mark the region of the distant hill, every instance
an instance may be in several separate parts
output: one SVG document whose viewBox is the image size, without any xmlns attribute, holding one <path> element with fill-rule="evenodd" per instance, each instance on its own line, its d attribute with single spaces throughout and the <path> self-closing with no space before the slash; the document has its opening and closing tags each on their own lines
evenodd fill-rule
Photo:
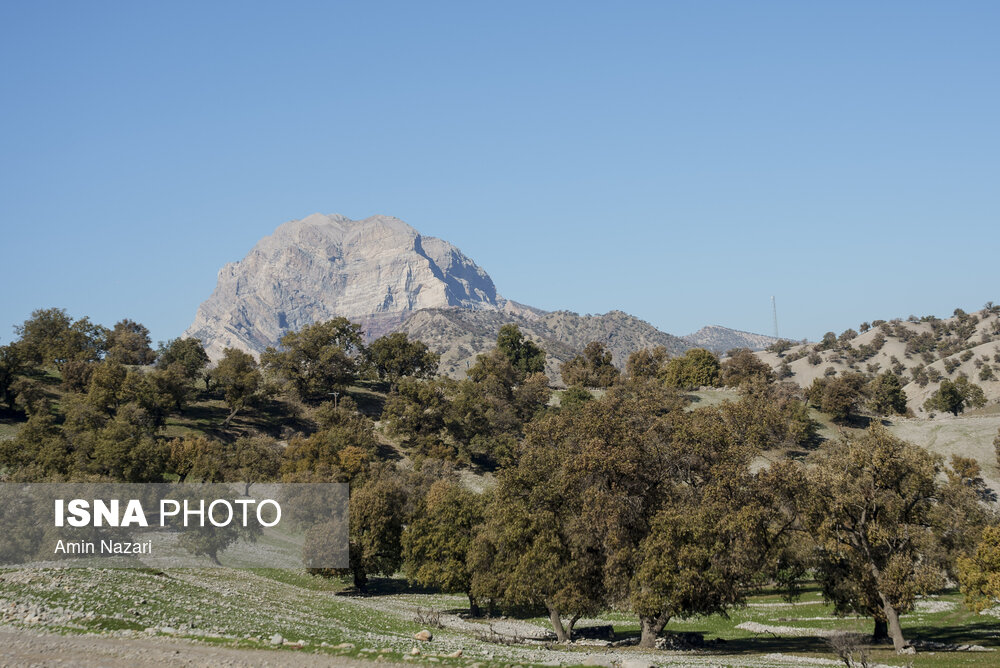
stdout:
<svg viewBox="0 0 1000 668">
<path fill-rule="evenodd" d="M 678 337 L 662 332 L 643 320 L 619 311 L 612 311 L 603 315 L 581 315 L 567 311 L 533 314 L 529 317 L 505 312 L 451 308 L 422 310 L 415 313 L 398 328 L 412 337 L 422 340 L 442 355 L 440 372 L 459 378 L 475 360 L 476 356 L 493 348 L 500 328 L 505 324 L 513 322 L 530 338 L 547 350 L 546 373 L 555 381 L 560 380 L 559 365 L 577 355 L 590 341 L 601 341 L 612 354 L 615 365 L 623 368 L 630 353 L 646 347 L 664 346 L 672 354 L 679 354 L 691 347 Z"/>
<path fill-rule="evenodd" d="M 828 335 L 828 341 L 794 346 L 781 355 L 769 352 L 758 353 L 759 357 L 776 368 L 786 362 L 792 374 L 788 379 L 807 388 L 818 377 L 852 371 L 874 374 L 893 369 L 903 380 L 909 408 L 918 416 L 924 415 L 923 403 L 939 388 L 941 379 L 947 378 L 953 380 L 962 375 L 983 388 L 989 402 L 995 404 L 1000 398 L 1000 308 L 992 307 L 970 314 L 957 310 L 955 316 L 945 319 L 931 317 L 874 321 L 865 332 L 848 330 L 835 337 Z"/>
<path fill-rule="evenodd" d="M 741 331 L 718 326 L 706 326 L 694 333 L 681 337 L 688 344 L 693 347 L 703 347 L 717 353 L 722 354 L 734 348 L 747 348 L 756 351 L 765 349 L 778 340 L 774 337 Z"/>
<path fill-rule="evenodd" d="M 255 355 L 276 344 L 285 332 L 341 315 L 362 325 L 369 340 L 397 329 L 423 341 L 442 355 L 442 373 L 461 377 L 477 355 L 493 347 L 500 326 L 513 322 L 548 352 L 546 371 L 553 381 L 559 381 L 558 365 L 580 353 L 591 340 L 603 342 L 621 369 L 630 353 L 645 347 L 663 346 L 673 355 L 701 345 L 722 352 L 734 347 L 763 348 L 774 339 L 719 327 L 707 327 L 684 339 L 661 331 L 645 321 L 617 310 L 601 315 L 581 315 L 565 311 L 548 312 L 501 297 L 488 273 L 449 242 L 424 236 L 399 219 L 380 215 L 357 221 L 338 215 L 315 214 L 285 223 L 256 244 L 244 259 L 222 267 L 214 293 L 201 305 L 185 335 L 200 338 L 213 361 L 221 358 L 225 347 L 237 347 Z"/>
</svg>

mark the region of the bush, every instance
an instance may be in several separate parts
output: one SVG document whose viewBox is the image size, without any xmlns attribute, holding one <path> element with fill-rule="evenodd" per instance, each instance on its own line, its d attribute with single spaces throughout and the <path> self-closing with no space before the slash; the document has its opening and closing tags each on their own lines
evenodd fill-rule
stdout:
<svg viewBox="0 0 1000 668">
<path fill-rule="evenodd" d="M 877 415 L 906 414 L 907 397 L 897 376 L 887 371 L 870 382 L 868 387 L 869 401 L 869 408 Z"/>
<path fill-rule="evenodd" d="M 715 386 L 719 383 L 720 364 L 718 358 L 711 352 L 702 348 L 693 348 L 685 352 L 684 356 L 671 359 L 666 365 L 664 373 L 664 382 L 670 387 L 681 389 L 692 389 L 703 386 Z"/>
<path fill-rule="evenodd" d="M 612 353 L 606 350 L 602 343 L 595 341 L 587 344 L 582 354 L 561 365 L 560 370 L 563 381 L 569 386 L 576 385 L 586 387 L 605 388 L 610 386 L 618 380 L 620 372 L 612 363 Z"/>
<path fill-rule="evenodd" d="M 965 376 L 961 376 L 953 382 L 947 379 L 942 380 L 938 390 L 933 393 L 924 404 L 924 408 L 929 411 L 934 410 L 950 412 L 956 416 L 963 412 L 967 406 L 980 407 L 986 404 L 985 395 L 981 387 L 969 382 Z"/>
<path fill-rule="evenodd" d="M 730 356 L 720 365 L 720 380 L 723 385 L 729 387 L 737 387 L 755 376 L 760 376 L 769 381 L 773 379 L 774 375 L 770 366 L 762 361 L 752 352 L 747 348 L 730 351 Z M 782 363 L 784 367 L 788 368 L 787 363 Z M 791 375 L 790 368 L 788 374 Z"/>
<path fill-rule="evenodd" d="M 836 420 L 846 420 L 854 412 L 865 395 L 866 389 L 866 381 L 863 375 L 859 373 L 847 373 L 835 378 L 817 378 L 806 392 L 809 402 L 823 412 L 829 414 Z"/>
<path fill-rule="evenodd" d="M 793 345 L 791 341 L 784 339 L 779 339 L 771 344 L 767 349 L 768 352 L 772 352 L 778 354 L 779 358 L 783 353 L 790 349 Z"/>
</svg>

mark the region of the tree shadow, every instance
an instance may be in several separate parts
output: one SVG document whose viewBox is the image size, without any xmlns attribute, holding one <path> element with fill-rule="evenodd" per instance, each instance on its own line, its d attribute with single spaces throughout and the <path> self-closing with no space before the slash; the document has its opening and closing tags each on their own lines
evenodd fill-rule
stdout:
<svg viewBox="0 0 1000 668">
<path fill-rule="evenodd" d="M 27 418 L 23 412 L 6 406 L 0 406 L 0 424 L 14 424 L 26 422 Z"/>
<path fill-rule="evenodd" d="M 500 467 L 496 461 L 486 453 L 477 453 L 470 454 L 470 465 L 472 469 L 478 473 L 495 473 Z"/>
<path fill-rule="evenodd" d="M 988 618 L 988 621 L 968 621 L 963 623 L 951 624 L 937 622 L 904 627 L 904 635 L 907 640 L 922 640 L 956 645 L 969 644 L 975 644 L 987 647 L 1000 647 L 1000 637 L 996 633 L 997 627 L 994 618 Z"/>
<path fill-rule="evenodd" d="M 48 369 L 38 367 L 33 369 L 28 370 L 22 375 L 48 387 L 56 387 L 62 384 L 62 376 Z"/>
<path fill-rule="evenodd" d="M 376 456 L 379 461 L 402 461 L 403 455 L 390 445 L 385 443 L 379 442 L 376 447 Z"/>
<path fill-rule="evenodd" d="M 358 411 L 366 416 L 376 419 L 382 414 L 388 393 L 390 389 L 388 383 L 376 383 L 372 382 L 348 388 L 344 392 L 344 396 L 349 396 L 358 405 Z"/>
<path fill-rule="evenodd" d="M 827 653 L 831 651 L 826 639 L 816 636 L 788 637 L 775 637 L 760 635 L 759 636 L 733 639 L 720 639 L 706 643 L 706 648 L 722 654 L 739 655 L 781 653 Z"/>
<path fill-rule="evenodd" d="M 707 637 L 710 633 L 696 630 L 673 632 L 665 631 L 660 636 L 664 638 L 676 638 L 682 647 L 687 643 L 687 649 L 674 648 L 669 651 L 689 651 L 700 656 L 711 655 L 727 656 L 732 655 L 759 655 L 775 653 L 827 653 L 831 651 L 826 639 L 816 636 L 808 636 L 792 637 L 765 635 L 732 639 Z M 636 630 L 615 632 L 614 641 L 634 641 L 637 645 L 642 634 Z M 691 643 L 690 638 L 704 636 L 704 643 Z"/>
<path fill-rule="evenodd" d="M 412 584 L 402 578 L 381 578 L 375 577 L 368 580 L 366 587 L 366 591 L 362 593 L 356 588 L 352 586 L 336 594 L 355 597 L 367 597 L 390 596 L 408 594 L 441 594 L 439 589 Z"/>
<path fill-rule="evenodd" d="M 835 426 L 843 428 L 850 428 L 862 430 L 868 429 L 872 423 L 877 421 L 885 425 L 882 419 L 869 416 L 859 415 L 851 413 L 845 418 L 831 420 Z"/>
</svg>

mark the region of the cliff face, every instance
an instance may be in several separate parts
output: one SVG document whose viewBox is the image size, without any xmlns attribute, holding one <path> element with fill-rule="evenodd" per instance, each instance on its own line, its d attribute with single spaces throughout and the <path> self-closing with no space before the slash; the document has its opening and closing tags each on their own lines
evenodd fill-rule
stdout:
<svg viewBox="0 0 1000 668">
<path fill-rule="evenodd" d="M 214 293 L 199 307 L 195 319 L 184 335 L 201 338 L 211 359 L 220 358 L 225 347 L 236 347 L 256 354 L 275 344 L 284 332 L 341 315 L 362 324 L 371 338 L 396 328 L 415 310 L 451 307 L 473 310 L 501 310 L 506 304 L 488 275 L 457 248 L 440 239 L 420 235 L 416 230 L 396 218 L 380 216 L 354 221 L 343 216 L 315 214 L 303 219 L 282 224 L 273 234 L 261 240 L 243 260 L 222 267 Z"/>
</svg>

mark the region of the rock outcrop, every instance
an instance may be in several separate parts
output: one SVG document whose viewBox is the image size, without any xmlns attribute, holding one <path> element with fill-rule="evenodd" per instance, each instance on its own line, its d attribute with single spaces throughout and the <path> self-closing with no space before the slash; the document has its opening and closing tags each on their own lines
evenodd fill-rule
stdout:
<svg viewBox="0 0 1000 668">
<path fill-rule="evenodd" d="M 397 328 L 412 312 L 429 308 L 456 307 L 469 310 L 523 310 L 499 296 L 490 276 L 454 246 L 440 239 L 423 236 L 399 219 L 378 215 L 357 222 L 340 215 L 315 215 L 286 223 L 256 245 L 243 260 L 222 267 L 214 293 L 199 307 L 194 321 L 184 335 L 201 338 L 211 359 L 220 358 L 225 347 L 236 347 L 255 354 L 276 343 L 284 332 L 341 315 L 362 324 L 369 337 L 375 337 Z"/>
</svg>

